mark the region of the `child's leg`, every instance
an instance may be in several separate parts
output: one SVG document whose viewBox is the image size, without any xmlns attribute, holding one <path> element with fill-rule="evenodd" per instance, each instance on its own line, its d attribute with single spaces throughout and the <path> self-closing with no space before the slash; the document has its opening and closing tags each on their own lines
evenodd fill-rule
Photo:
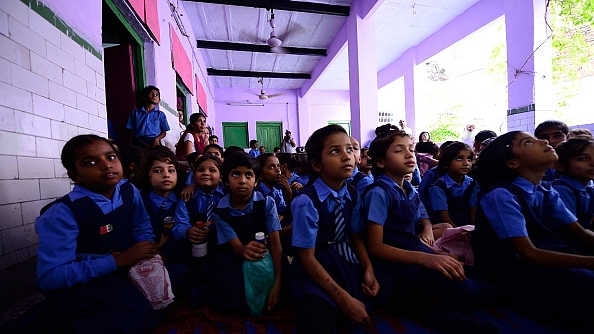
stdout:
<svg viewBox="0 0 594 334">
<path fill-rule="evenodd" d="M 318 296 L 311 294 L 306 294 L 297 301 L 296 334 L 325 333 L 335 333 L 337 325 L 338 316 L 337 311 L 334 306 L 329 303 L 324 299 Z"/>
</svg>

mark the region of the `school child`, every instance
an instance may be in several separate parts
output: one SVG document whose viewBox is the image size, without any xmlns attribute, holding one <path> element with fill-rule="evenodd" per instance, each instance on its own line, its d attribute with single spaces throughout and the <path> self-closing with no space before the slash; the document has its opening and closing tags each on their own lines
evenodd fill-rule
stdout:
<svg viewBox="0 0 594 334">
<path fill-rule="evenodd" d="M 354 137 L 350 137 L 353 149 L 353 152 L 355 156 L 355 167 L 353 173 L 351 177 L 347 179 L 347 182 L 354 186 L 360 194 L 364 191 L 367 186 L 373 183 L 373 179 L 369 178 L 362 172 L 360 172 L 358 168 L 361 163 L 361 152 L 359 143 Z"/>
<path fill-rule="evenodd" d="M 159 108 L 160 98 L 160 92 L 158 88 L 154 86 L 146 86 L 141 93 L 141 104 L 140 108 L 132 110 L 127 119 L 126 128 L 129 132 L 129 143 L 136 145 L 142 148 L 161 145 L 160 140 L 166 136 L 166 132 L 170 130 L 166 116 Z"/>
<path fill-rule="evenodd" d="M 217 144 L 210 144 L 205 147 L 204 151 L 204 155 L 209 155 L 214 156 L 220 159 L 222 164 L 223 160 L 224 162 L 223 155 L 223 148 Z"/>
<path fill-rule="evenodd" d="M 291 189 L 287 178 L 281 174 L 281 169 L 279 160 L 273 153 L 264 153 L 257 158 L 262 170 L 262 172 L 258 183 L 257 190 L 261 192 L 263 195 L 272 197 L 275 202 L 278 214 L 281 216 L 286 212 L 287 208 L 290 204 L 292 197 Z"/>
<path fill-rule="evenodd" d="M 260 155 L 260 151 L 258 147 L 258 141 L 253 139 L 254 140 L 250 140 L 249 146 L 250 144 L 250 149 L 249 153 L 252 157 L 256 158 Z"/>
<path fill-rule="evenodd" d="M 189 154 L 188 154 L 186 158 L 187 163 L 189 168 L 186 170 L 186 174 L 185 185 L 186 187 L 194 183 L 194 175 L 193 171 L 195 166 L 195 162 L 200 156 L 201 155 L 197 152 L 193 152 Z"/>
<path fill-rule="evenodd" d="M 406 301 L 413 300 L 420 301 L 420 312 L 428 323 L 445 332 L 467 333 L 476 332 L 495 332 L 499 329 L 492 322 L 477 320 L 466 316 L 462 312 L 489 299 L 487 285 L 468 277 L 463 263 L 448 254 L 441 254 L 431 248 L 434 238 L 431 224 L 417 193 L 410 183 L 403 179 L 405 175 L 413 172 L 415 165 L 415 152 L 411 137 L 403 131 L 396 130 L 383 133 L 372 141 L 369 153 L 372 158 L 373 172 L 377 181 L 365 191 L 363 201 L 366 214 L 368 247 L 378 281 L 381 287 L 377 300 L 380 305 L 406 311 L 409 305 Z M 419 223 L 423 229 L 419 238 L 415 227 Z"/>
<path fill-rule="evenodd" d="M 264 258 L 268 251 L 271 255 L 274 269 L 275 281 L 273 286 L 267 297 L 266 310 L 270 311 L 279 303 L 281 288 L 282 252 L 279 235 L 281 229 L 275 202 L 271 197 L 263 195 L 255 190 L 261 173 L 261 169 L 257 159 L 244 152 L 235 152 L 226 157 L 221 169 L 221 173 L 224 184 L 228 187 L 229 193 L 221 198 L 213 213 L 213 219 L 215 223 L 219 248 L 216 261 L 214 287 L 216 297 L 210 301 L 212 307 L 228 312 L 245 314 L 250 311 L 247 303 L 242 268 L 244 261 L 254 261 Z M 267 236 L 267 245 L 263 244 L 254 240 L 256 232 L 264 232 Z"/>
<path fill-rule="evenodd" d="M 567 209 L 576 216 L 581 226 L 585 229 L 592 229 L 592 224 L 594 216 L 594 188 L 591 181 L 594 180 L 594 139 L 586 137 L 577 138 L 577 137 L 568 140 L 558 145 L 555 149 L 558 156 L 556 167 L 558 178 L 552 182 L 553 187 L 559 194 Z"/>
<path fill-rule="evenodd" d="M 123 178 L 128 180 L 138 187 L 140 184 L 140 166 L 141 160 L 143 153 L 143 148 L 135 145 L 130 144 L 123 147 L 121 151 L 121 163 L 123 167 Z"/>
<path fill-rule="evenodd" d="M 364 230 L 361 219 L 361 200 L 355 188 L 345 182 L 352 174 L 355 164 L 351 140 L 344 129 L 338 125 L 329 125 L 315 131 L 306 143 L 305 149 L 311 165 L 310 180 L 311 184 L 302 188 L 300 194 L 292 201 L 293 223 L 293 245 L 295 254 L 291 267 L 291 286 L 297 309 L 296 327 L 298 333 L 335 333 L 339 319 L 344 319 L 357 324 L 368 325 L 372 322 L 368 313 L 369 297 L 373 297 L 378 293 L 379 287 L 362 239 L 359 233 Z"/>
<path fill-rule="evenodd" d="M 591 315 L 590 306 L 594 297 L 594 256 L 581 255 L 583 246 L 590 247 L 594 244 L 592 234 L 584 230 L 575 217 L 564 205 L 557 191 L 551 188 L 550 183 L 541 181 L 546 169 L 559 158 L 547 140 L 537 139 L 529 133 L 518 131 L 511 131 L 496 138 L 482 151 L 476 167 L 475 178 L 481 189 L 472 243 L 476 267 L 485 277 L 504 289 L 509 299 L 509 306 L 533 316 L 538 316 L 544 321 L 553 320 L 567 330 L 574 327 L 581 330 L 593 327 L 594 319 Z M 565 230 L 568 234 L 557 233 L 558 229 Z"/>
<path fill-rule="evenodd" d="M 438 225 L 442 227 L 441 232 L 435 239 L 439 238 L 445 228 L 474 224 L 477 202 L 477 195 L 479 190 L 474 181 L 468 174 L 472 167 L 475 154 L 470 146 L 462 142 L 454 142 L 442 150 L 438 165 L 438 172 L 441 176 L 430 188 L 430 193 L 431 209 L 430 216 L 433 224 Z"/>
<path fill-rule="evenodd" d="M 123 170 L 117 151 L 107 139 L 91 134 L 75 136 L 66 143 L 61 154 L 62 163 L 75 185 L 71 192 L 43 208 L 34 226 L 39 236 L 37 267 L 37 284 L 45 296 L 46 308 L 41 320 L 41 328 L 45 331 L 51 329 L 58 332 L 137 333 L 147 332 L 164 318 L 165 310 L 155 311 L 141 292 L 127 277 L 128 269 L 138 261 L 153 258 L 158 253 L 151 226 L 139 192 L 130 182 L 122 179 Z"/>
<path fill-rule="evenodd" d="M 361 161 L 359 165 L 359 171 L 360 171 L 367 176 L 373 181 L 373 175 L 371 172 L 372 166 L 370 163 L 370 158 L 368 154 L 369 148 L 365 147 L 361 149 Z"/>
<path fill-rule="evenodd" d="M 176 210 L 178 199 L 182 184 L 177 180 L 181 178 L 181 173 L 178 164 L 172 151 L 166 147 L 162 146 L 148 147 L 144 153 L 141 163 L 141 194 L 146 211 L 149 215 L 155 240 L 162 256 L 166 259 L 177 257 L 183 254 L 175 254 L 175 249 L 169 241 L 171 234 L 169 227 L 164 227 L 164 221 L 165 217 L 173 217 Z M 167 242 L 167 247 L 164 247 Z"/>
<path fill-rule="evenodd" d="M 425 172 L 424 176 L 423 176 L 417 189 L 420 198 L 426 210 L 430 210 L 431 207 L 429 189 L 433 184 L 440 176 L 438 172 L 438 167 L 436 166 Z M 446 141 L 439 146 L 438 161 L 441 154 L 442 150 L 449 145 L 455 141 Z"/>
<path fill-rule="evenodd" d="M 557 145 L 567 140 L 567 137 L 569 132 L 569 128 L 564 122 L 557 120 L 548 120 L 541 123 L 535 128 L 534 132 L 534 136 L 539 139 L 546 139 L 553 148 L 555 149 Z M 556 177 L 556 171 L 554 166 L 550 166 L 545 173 L 543 177 L 543 181 L 553 181 Z"/>
<path fill-rule="evenodd" d="M 297 153 L 294 155 L 295 159 L 295 180 L 290 180 L 291 188 L 298 193 L 303 186 L 309 184 L 309 173 L 310 167 L 308 164 L 308 155 L 305 153 Z"/>
</svg>

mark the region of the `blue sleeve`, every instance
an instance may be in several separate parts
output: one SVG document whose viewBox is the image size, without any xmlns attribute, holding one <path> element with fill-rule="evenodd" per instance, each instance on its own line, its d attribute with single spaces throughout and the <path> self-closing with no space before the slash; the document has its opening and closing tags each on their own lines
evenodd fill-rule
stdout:
<svg viewBox="0 0 594 334">
<path fill-rule="evenodd" d="M 478 205 L 478 194 L 480 190 L 480 188 L 475 183 L 470 196 L 468 206 L 470 208 L 479 206 Z"/>
<path fill-rule="evenodd" d="M 187 207 L 186 202 L 180 199 L 177 204 L 175 215 L 175 224 L 172 230 L 172 235 L 175 240 L 181 240 L 187 238 L 186 232 L 192 225 Z M 197 197 L 191 197 L 190 201 L 194 200 L 195 201 Z"/>
<path fill-rule="evenodd" d="M 319 215 L 310 198 L 305 195 L 299 195 L 291 202 L 291 207 L 293 214 L 292 231 L 293 229 L 292 242 L 292 246 L 309 249 L 314 248 L 317 236 Z"/>
<path fill-rule="evenodd" d="M 417 222 L 421 219 L 429 219 L 429 216 L 425 207 L 423 203 L 421 202 L 420 201 L 417 215 L 415 221 L 416 222 Z"/>
<path fill-rule="evenodd" d="M 515 237 L 528 237 L 528 233 L 526 227 L 526 222 L 516 197 L 507 190 L 502 188 L 497 188 L 483 195 L 480 201 L 481 207 L 499 239 L 503 239 Z"/>
<path fill-rule="evenodd" d="M 559 193 L 559 196 L 568 210 L 574 214 L 578 213 L 577 212 L 577 203 L 574 192 L 569 187 L 561 185 L 553 185 L 554 189 Z"/>
<path fill-rule="evenodd" d="M 274 194 L 274 198 L 276 207 L 278 214 L 284 214 L 286 210 L 287 206 L 283 196 L 282 190 L 274 188 L 273 187 L 272 192 Z"/>
<path fill-rule="evenodd" d="M 217 214 L 213 211 L 212 218 L 215 223 L 217 235 L 218 243 L 220 245 L 224 244 L 238 237 L 232 227 Z"/>
<path fill-rule="evenodd" d="M 37 267 L 37 286 L 43 290 L 53 290 L 71 287 L 79 283 L 87 282 L 96 277 L 104 275 L 117 270 L 115 260 L 111 254 L 101 255 L 94 257 L 77 258 L 76 252 L 79 229 L 74 216 L 67 206 L 61 203 L 55 203 L 45 213 L 36 219 L 35 228 L 39 236 Z"/>
<path fill-rule="evenodd" d="M 419 164 L 415 165 L 415 168 L 413 172 L 411 180 L 411 184 L 414 186 L 419 186 L 421 181 L 420 169 L 419 169 L 418 165 Z"/>
<path fill-rule="evenodd" d="M 366 195 L 363 200 L 363 204 L 365 208 L 365 212 L 367 213 L 367 217 L 362 218 L 364 222 L 371 221 L 382 226 L 384 225 L 388 217 L 389 198 L 387 193 L 380 187 L 376 186 L 376 187 L 368 191 Z"/>
<path fill-rule="evenodd" d="M 444 191 L 439 186 L 435 185 L 434 185 L 429 188 L 429 194 L 430 202 L 432 210 L 437 211 L 447 211 L 448 209 L 447 201 L 447 197 Z"/>
<path fill-rule="evenodd" d="M 126 129 L 133 130 L 134 130 L 136 126 L 135 121 L 135 112 L 134 110 L 129 114 L 126 125 Z"/>
<path fill-rule="evenodd" d="M 169 131 L 170 129 L 169 125 L 167 121 L 166 114 L 165 116 L 164 112 L 160 111 L 159 119 L 160 123 L 160 127 L 161 131 Z"/>
<path fill-rule="evenodd" d="M 134 213 L 132 222 L 134 227 L 133 232 L 136 242 L 139 242 L 148 240 L 154 242 L 155 239 L 152 226 L 150 222 L 150 217 L 147 212 L 143 203 L 142 198 L 138 189 L 134 187 Z"/>
<path fill-rule="evenodd" d="M 265 207 L 265 219 L 267 228 L 269 233 L 276 231 L 280 231 L 282 229 L 280 223 L 277 210 L 275 201 L 271 197 L 267 196 L 265 198 L 266 202 Z"/>
<path fill-rule="evenodd" d="M 551 228 L 558 228 L 571 223 L 577 222 L 577 217 L 571 212 L 567 208 L 560 197 L 558 192 L 554 189 L 550 189 L 549 195 L 550 207 L 545 209 L 547 209 L 550 211 L 550 215 L 551 219 L 548 220 Z"/>
</svg>

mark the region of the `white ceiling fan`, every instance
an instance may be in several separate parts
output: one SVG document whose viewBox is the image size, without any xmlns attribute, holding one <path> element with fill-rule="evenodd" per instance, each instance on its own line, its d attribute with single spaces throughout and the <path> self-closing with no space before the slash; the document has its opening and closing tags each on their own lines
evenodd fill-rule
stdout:
<svg viewBox="0 0 594 334">
<path fill-rule="evenodd" d="M 264 100 L 278 96 L 283 95 L 283 93 L 270 94 L 266 94 L 265 90 L 264 89 L 264 83 L 263 78 L 259 78 L 257 82 L 261 84 L 261 90 L 259 96 L 258 94 L 258 98 L 261 100 Z"/>
</svg>

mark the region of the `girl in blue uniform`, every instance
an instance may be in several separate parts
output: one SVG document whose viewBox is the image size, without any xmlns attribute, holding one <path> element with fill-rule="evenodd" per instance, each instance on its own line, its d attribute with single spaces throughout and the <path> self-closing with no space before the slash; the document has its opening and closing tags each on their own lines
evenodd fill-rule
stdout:
<svg viewBox="0 0 594 334">
<path fill-rule="evenodd" d="M 434 228 L 438 226 L 442 227 L 436 235 L 436 240 L 442 235 L 445 228 L 474 224 L 477 202 L 478 187 L 475 184 L 472 178 L 468 176 L 473 164 L 475 154 L 470 146 L 462 142 L 454 142 L 442 150 L 438 165 L 438 173 L 442 176 L 430 187 L 431 212 L 430 214 Z"/>
<path fill-rule="evenodd" d="M 279 160 L 273 153 L 265 153 L 258 156 L 258 161 L 261 167 L 262 171 L 257 188 L 263 195 L 272 197 L 275 202 L 278 214 L 283 217 L 292 199 L 292 192 L 288 180 L 281 172 L 281 168 Z"/>
<path fill-rule="evenodd" d="M 413 308 L 407 300 L 420 301 L 427 309 L 422 309 L 425 320 L 444 332 L 497 332 L 497 328 L 493 323 L 471 319 L 460 312 L 488 299 L 486 284 L 467 277 L 464 265 L 451 255 L 438 253 L 429 246 L 433 240 L 432 226 L 416 191 L 410 183 L 403 179 L 405 175 L 413 172 L 415 165 L 415 157 L 414 146 L 409 135 L 402 131 L 397 130 L 383 133 L 374 139 L 370 146 L 369 154 L 372 158 L 373 172 L 376 177 L 376 182 L 368 188 L 363 196 L 367 222 L 368 248 L 381 289 L 378 295 L 379 304 L 405 310 Z M 424 228 L 420 238 L 414 229 L 418 223 Z M 429 305 L 430 298 L 434 304 Z"/>
<path fill-rule="evenodd" d="M 149 302 L 127 277 L 128 269 L 138 261 L 154 257 L 157 252 L 149 217 L 145 210 L 139 191 L 128 181 L 122 180 L 123 170 L 116 149 L 107 139 L 94 135 L 79 135 L 69 140 L 64 146 L 61 156 L 62 163 L 75 185 L 70 193 L 46 206 L 36 221 L 35 228 L 39 236 L 37 274 L 37 285 L 45 294 L 47 310 L 42 319 L 43 330 L 51 329 L 58 332 L 103 333 L 143 333 L 148 331 L 164 317 L 164 310 L 154 311 Z"/>
<path fill-rule="evenodd" d="M 164 231 L 164 219 L 168 216 L 173 217 L 177 206 L 178 198 L 183 183 L 177 180 L 183 180 L 178 164 L 172 151 L 163 146 L 156 146 L 145 149 L 140 166 L 141 193 L 144 205 L 146 210 L 149 215 L 156 243 L 161 255 L 167 260 L 176 258 L 186 254 L 177 254 L 174 242 L 170 242 L 171 230 Z"/>
<path fill-rule="evenodd" d="M 355 167 L 352 176 L 347 179 L 347 182 L 354 186 L 358 190 L 359 194 L 362 194 L 366 187 L 372 183 L 373 183 L 373 178 L 369 177 L 358 169 L 361 163 L 362 159 L 361 160 L 362 151 L 360 148 L 359 142 L 354 137 L 350 137 L 353 148 L 353 151 L 355 155 Z"/>
<path fill-rule="evenodd" d="M 263 195 L 255 189 L 261 170 L 257 159 L 252 157 L 248 153 L 239 151 L 231 154 L 226 158 L 221 168 L 223 181 L 228 188 L 230 193 L 221 198 L 213 214 L 213 219 L 217 228 L 217 237 L 220 248 L 217 255 L 215 271 L 216 277 L 214 291 L 217 295 L 210 300 L 211 306 L 229 312 L 236 312 L 242 314 L 250 313 L 246 298 L 245 286 L 242 268 L 244 260 L 255 261 L 264 258 L 268 250 L 272 258 L 275 278 L 274 285 L 268 295 L 265 307 L 268 312 L 279 303 L 281 291 L 282 250 L 279 235 L 281 229 L 275 202 L 271 197 Z M 256 232 L 263 232 L 268 236 L 266 245 L 253 240 Z"/>
<path fill-rule="evenodd" d="M 481 189 L 473 239 L 473 249 L 475 257 L 475 266 L 491 281 L 505 288 L 510 300 L 509 305 L 523 312 L 548 320 L 556 320 L 566 328 L 574 326 L 579 329 L 593 328 L 594 320 L 591 315 L 591 305 L 594 298 L 594 256 L 583 255 L 585 247 L 591 248 L 594 243 L 594 236 L 579 224 L 576 218 L 564 205 L 557 191 L 551 188 L 549 183 L 541 181 L 546 169 L 557 161 L 557 155 L 546 139 L 540 140 L 526 132 L 511 131 L 494 139 L 481 153 L 474 175 Z"/>
<path fill-rule="evenodd" d="M 565 205 L 578 219 L 578 221 L 583 228 L 592 230 L 592 224 L 594 216 L 594 189 L 592 182 L 594 179 L 594 139 L 590 138 L 573 138 L 558 145 L 555 149 L 559 158 L 556 164 L 556 170 L 559 178 L 552 182 L 553 186 L 558 192 Z"/>
<path fill-rule="evenodd" d="M 355 159 L 350 138 L 342 127 L 337 125 L 329 125 L 315 131 L 308 140 L 305 148 L 311 165 L 310 184 L 303 188 L 292 204 L 293 220 L 293 236 L 292 243 L 295 249 L 295 256 L 291 265 L 292 280 L 291 285 L 297 305 L 297 333 L 334 333 L 340 316 L 354 323 L 368 325 L 371 321 L 367 311 L 369 306 L 367 297 L 373 297 L 378 293 L 379 287 L 362 239 L 358 233 L 364 230 L 360 217 L 361 203 L 358 193 L 354 187 L 348 185 L 346 181 L 352 174 L 355 164 Z"/>
</svg>

